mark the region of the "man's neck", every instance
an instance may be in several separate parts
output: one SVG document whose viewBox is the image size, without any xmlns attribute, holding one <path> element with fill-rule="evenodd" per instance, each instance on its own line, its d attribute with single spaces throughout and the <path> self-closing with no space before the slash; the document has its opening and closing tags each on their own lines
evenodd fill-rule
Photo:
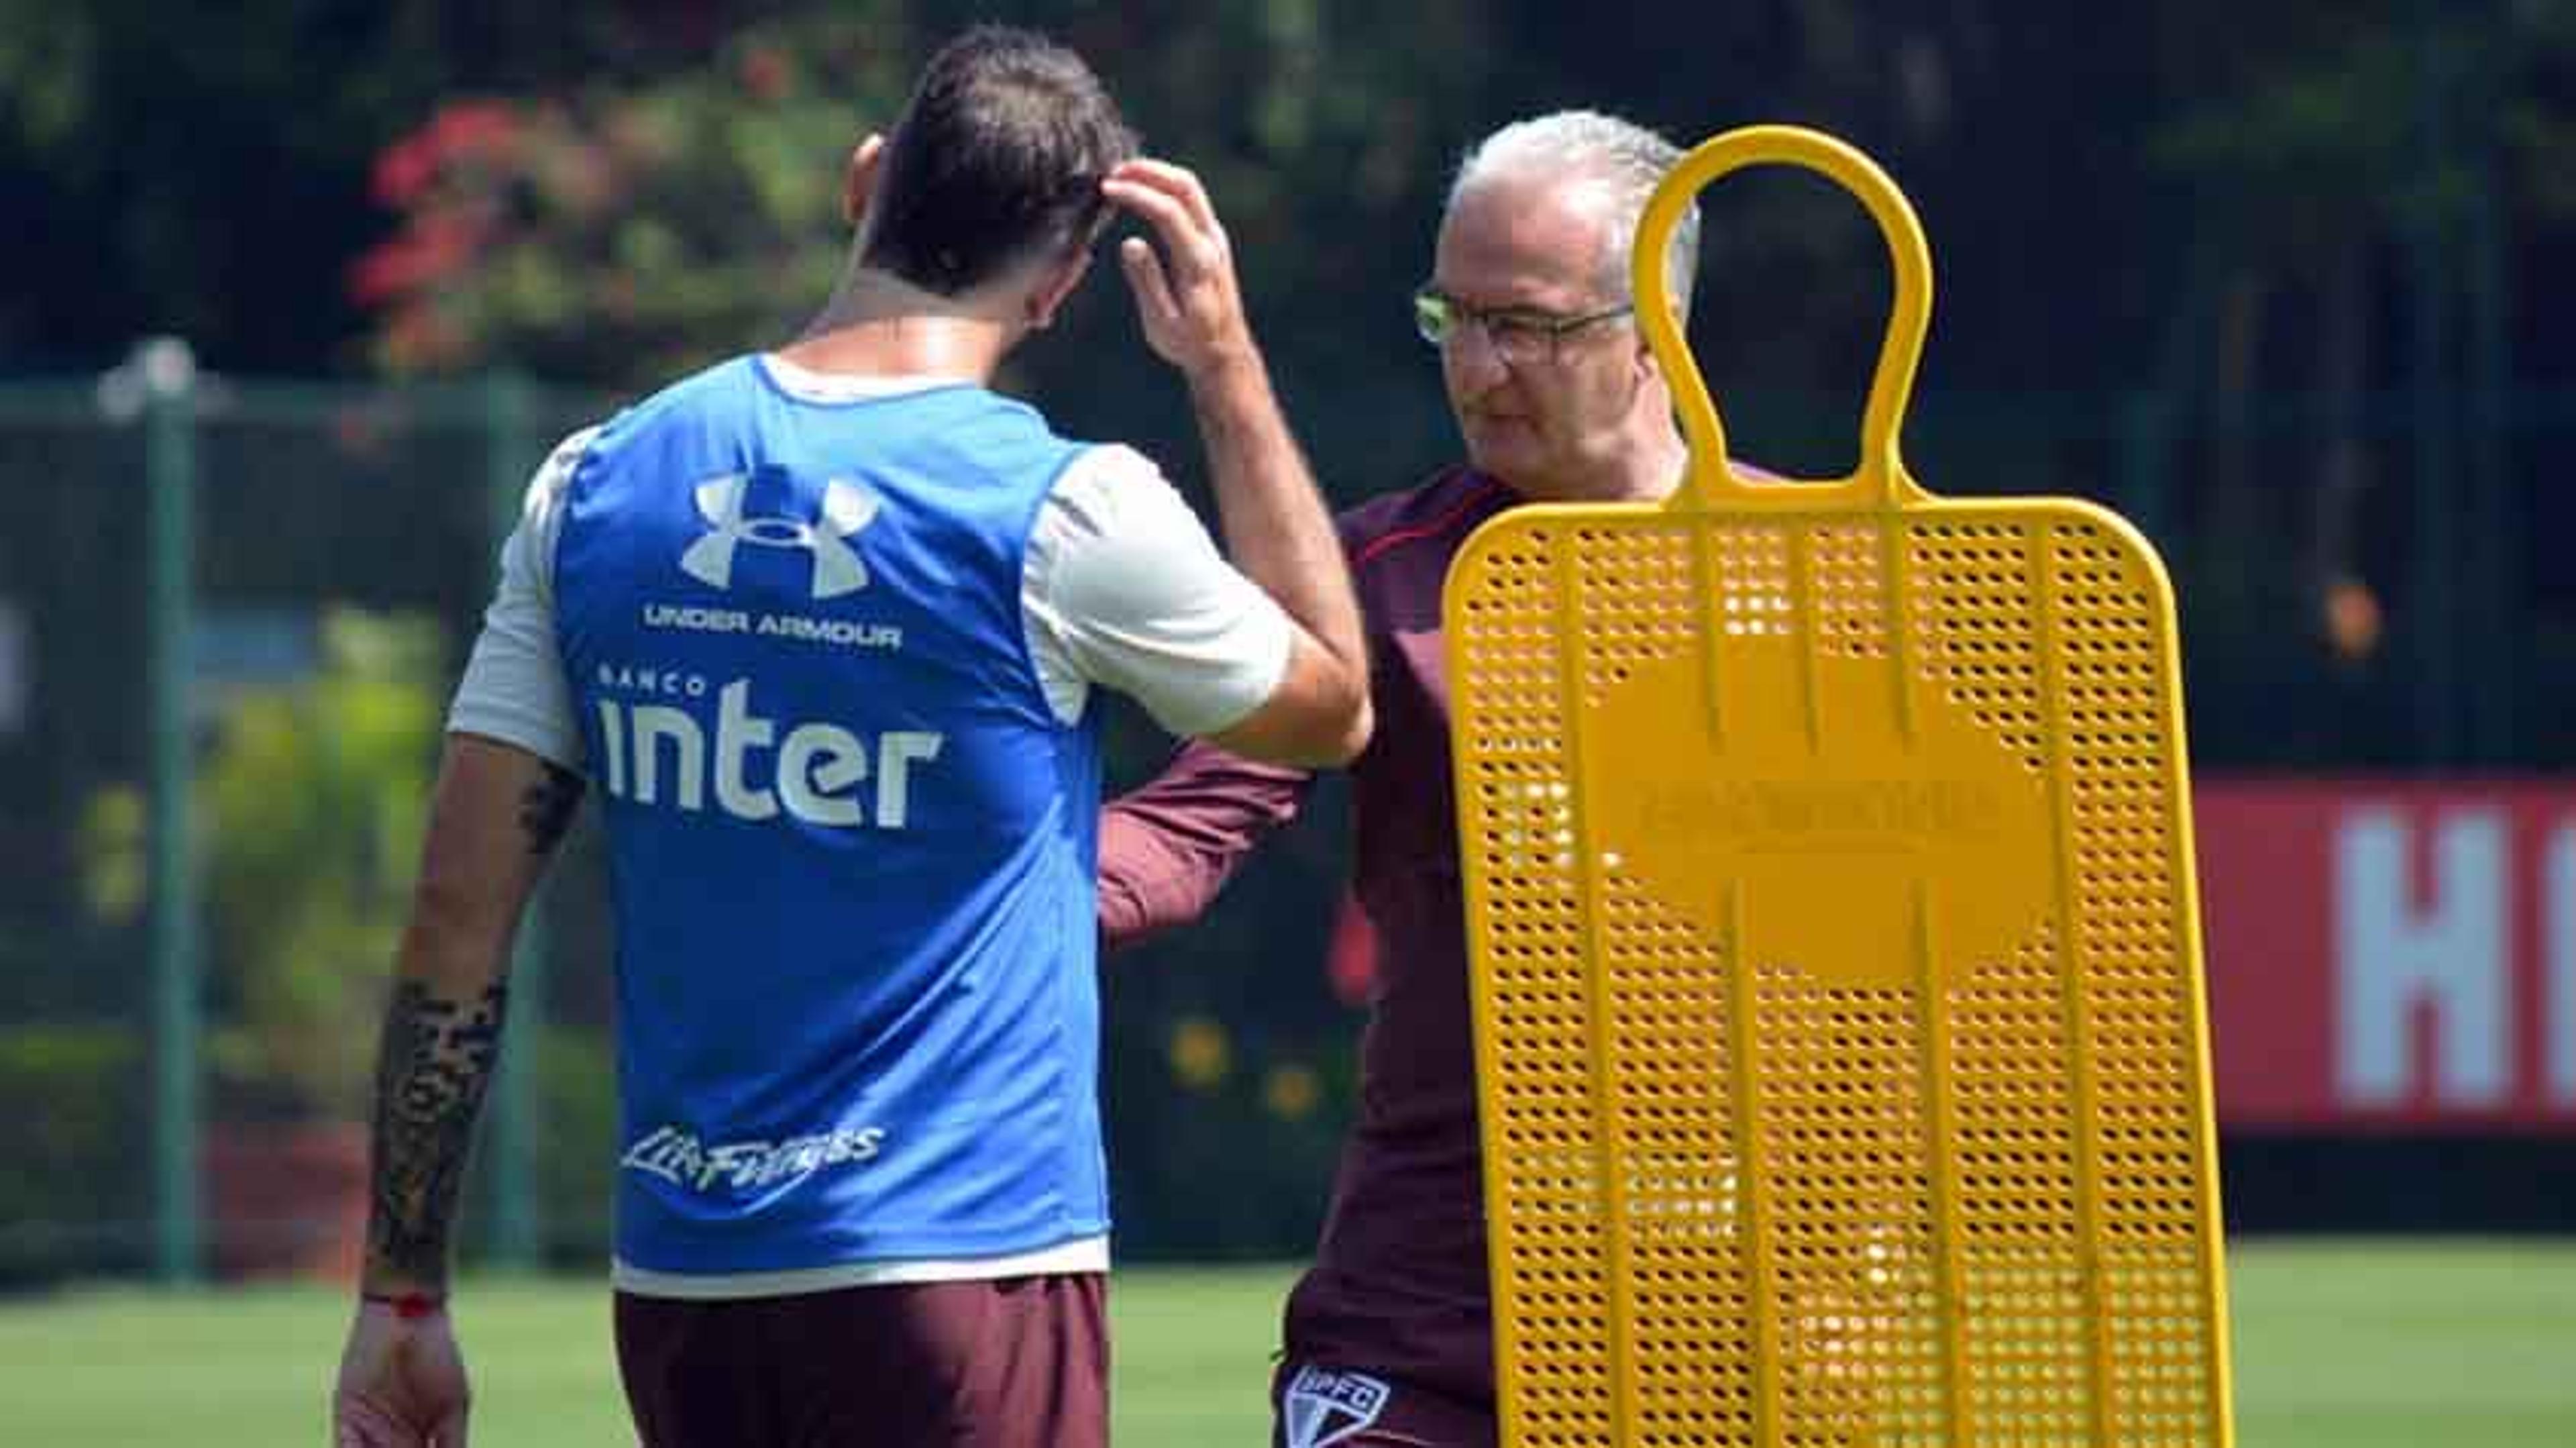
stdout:
<svg viewBox="0 0 2576 1448">
<path fill-rule="evenodd" d="M 969 299 L 937 296 L 879 271 L 865 270 L 847 275 L 825 307 L 793 342 L 776 350 L 776 355 L 794 365 L 816 373 L 861 376 L 938 377 L 987 382 L 1021 330 L 975 308 Z"/>
<path fill-rule="evenodd" d="M 1562 489 L 1563 496 L 1524 489 L 1532 496 L 1549 496 L 1558 501 L 1603 502 L 1662 502 L 1682 483 L 1688 464 L 1688 448 L 1676 430 L 1649 434 L 1604 462 L 1605 466 L 1581 479 L 1578 485 Z"/>
<path fill-rule="evenodd" d="M 1666 431 L 1655 436 L 1651 442 L 1636 452 L 1627 476 L 1625 497 L 1633 502 L 1661 502 L 1682 484 L 1689 465 L 1689 449 L 1677 431 Z"/>
</svg>

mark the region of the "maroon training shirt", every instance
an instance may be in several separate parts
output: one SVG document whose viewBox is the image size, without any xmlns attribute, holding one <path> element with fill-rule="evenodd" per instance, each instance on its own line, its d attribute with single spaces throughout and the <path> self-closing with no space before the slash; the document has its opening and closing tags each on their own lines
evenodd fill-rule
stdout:
<svg viewBox="0 0 2576 1448">
<path fill-rule="evenodd" d="M 1372 499 L 1339 519 L 1370 644 L 1376 726 L 1371 745 L 1353 765 L 1354 892 L 1379 962 L 1362 1052 L 1359 1118 L 1345 1147 L 1316 1262 L 1290 1297 L 1285 1344 L 1291 1359 L 1379 1374 L 1435 1393 L 1490 1405 L 1493 1374 L 1463 906 L 1449 749 L 1449 705 L 1440 610 L 1442 584 L 1458 547 L 1478 524 L 1518 499 L 1501 484 L 1467 469 L 1453 469 L 1410 491 Z M 1107 806 L 1100 841 L 1100 909 L 1104 938 L 1112 947 L 1198 916 L 1264 834 L 1293 817 L 1312 777 L 1300 771 L 1250 763 L 1194 743 L 1159 778 Z"/>
</svg>

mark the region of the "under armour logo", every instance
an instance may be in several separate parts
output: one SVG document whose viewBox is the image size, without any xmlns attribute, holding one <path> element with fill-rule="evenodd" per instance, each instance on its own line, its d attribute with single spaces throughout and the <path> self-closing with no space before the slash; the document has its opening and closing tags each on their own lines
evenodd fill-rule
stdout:
<svg viewBox="0 0 2576 1448">
<path fill-rule="evenodd" d="M 784 516 L 745 517 L 742 510 L 751 478 L 734 473 L 704 481 L 695 489 L 695 503 L 710 531 L 684 551 L 679 566 L 690 575 L 718 589 L 729 589 L 737 549 L 741 544 L 806 550 L 813 558 L 811 597 L 821 601 L 866 588 L 870 575 L 858 552 L 845 541 L 869 525 L 880 510 L 882 500 L 859 483 L 835 478 L 825 484 L 819 519 L 812 522 Z"/>
</svg>

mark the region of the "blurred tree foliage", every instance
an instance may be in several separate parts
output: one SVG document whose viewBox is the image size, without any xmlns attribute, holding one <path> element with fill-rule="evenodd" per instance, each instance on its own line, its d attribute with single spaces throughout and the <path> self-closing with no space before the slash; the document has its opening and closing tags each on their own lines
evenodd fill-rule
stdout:
<svg viewBox="0 0 2576 1448">
<path fill-rule="evenodd" d="M 640 389 L 721 354 L 785 337 L 820 304 L 846 259 L 841 165 L 860 134 L 890 125 L 925 51 L 968 18 L 969 7 L 884 0 L 869 5 L 795 5 L 731 31 L 710 53 L 657 73 L 444 103 L 381 152 L 372 189 L 398 225 L 349 270 L 350 296 L 373 317 L 372 357 L 396 374 L 477 367 L 503 358 L 544 375 Z M 1219 199 L 1282 374 L 1341 392 L 1423 380 L 1396 303 L 1424 261 L 1430 200 L 1462 137 L 1445 116 L 1463 108 L 1492 48 L 1472 4 L 1428 4 L 1402 28 L 1365 27 L 1318 4 L 1233 0 L 1217 4 L 1019 6 L 1098 62 L 1152 146 L 1200 169 Z M 1106 271 L 1060 337 L 1032 350 L 1012 381 L 1038 390 L 1073 423 L 1183 451 L 1182 416 L 1140 350 Z M 1437 417 L 1414 386 L 1416 450 L 1429 445 Z M 1343 303 L 1358 296 L 1382 303 L 1359 319 Z"/>
<path fill-rule="evenodd" d="M 364 1113 L 388 966 L 394 955 L 416 870 L 445 698 L 446 651 L 443 631 L 433 619 L 331 608 L 320 619 L 320 668 L 308 680 L 251 691 L 230 708 L 200 779 L 217 1006 L 228 1026 L 216 1035 L 212 1055 L 224 1113 L 359 1118 Z"/>
<path fill-rule="evenodd" d="M 222 1116 L 354 1119 L 363 1112 L 386 979 L 411 893 L 442 724 L 448 661 L 444 628 L 425 614 L 372 612 L 335 604 L 320 610 L 316 668 L 308 677 L 247 688 L 223 708 L 197 781 L 196 812 L 204 864 L 215 1031 L 211 1051 Z M 149 901 L 144 792 L 121 782 L 93 792 L 75 829 L 76 888 L 95 917 L 110 924 L 139 918 Z"/>
<path fill-rule="evenodd" d="M 366 4 L 274 0 L 173 7 L 136 0 L 0 0 L 0 200 L 13 224 L 0 233 L 0 266 L 22 282 L 0 297 L 0 354 L 17 370 L 109 366 L 139 334 L 167 331 L 191 337 L 218 366 L 252 371 L 352 370 L 365 319 L 340 282 L 348 262 L 386 227 L 365 189 L 375 153 L 452 93 L 552 88 L 576 76 L 662 69 L 700 48 L 719 18 L 697 3 L 527 6 L 488 0 L 395 0 Z"/>
<path fill-rule="evenodd" d="M 2404 397 L 2565 375 L 2576 354 L 2530 298 L 2576 253 L 2576 195 L 2558 158 L 2576 133 L 2576 7 L 2528 1 L 2037 8 L 1971 0 L 1931 8 L 1845 0 L 1776 0 L 1678 13 L 1654 4 L 1428 1 L 1395 18 L 1346 0 L 1055 3 L 998 7 L 1059 34 L 1093 57 L 1156 148 L 1202 171 L 1227 220 L 1282 388 L 1328 491 L 1346 502 L 1420 477 L 1455 451 L 1431 360 L 1411 340 L 1398 299 L 1426 271 L 1445 177 L 1463 145 L 1501 121 L 1562 105 L 1618 109 L 1687 142 L 1754 120 L 1802 121 L 1854 139 L 1898 176 L 1926 220 L 1941 280 L 1913 455 L 1943 490 L 2111 492 L 2115 463 L 2163 478 L 2137 505 L 2187 584 L 2199 681 L 2228 698 L 2284 677 L 2344 701 L 2296 730 L 2232 709 L 2200 737 L 2219 759 L 2395 762 L 2414 750 L 2509 754 L 2525 707 L 2475 696 L 2447 723 L 2395 701 L 2459 634 L 2510 630 L 2530 595 L 2576 614 L 2576 592 L 2523 550 L 2576 509 L 2472 451 L 2455 416 L 2425 416 L 2413 451 L 2386 444 Z M 921 53 L 987 6 L 878 0 L 864 6 L 779 5 L 668 64 L 448 103 L 382 152 L 375 191 L 399 224 L 349 275 L 380 364 L 402 373 L 512 362 L 629 390 L 794 330 L 844 262 L 839 163 L 857 134 L 890 122 Z M 1888 291 L 1879 243 L 1848 198 L 1808 176 L 1761 172 L 1712 190 L 1694 345 L 1746 454 L 1803 475 L 1845 471 Z M 1187 482 L 1196 449 L 1175 386 L 1137 345 L 1119 282 L 1105 278 L 1006 376 L 1076 432 L 1136 441 Z M 2337 612 L 2404 588 L 2393 647 L 2338 653 Z M 2030 404 L 2092 451 L 2037 446 Z M 2550 673 L 2548 660 L 2512 658 L 2486 672 Z"/>
<path fill-rule="evenodd" d="M 218 369 L 464 368 L 504 360 L 556 379 L 631 387 L 792 328 L 839 266 L 838 163 L 864 128 L 886 124 L 927 47 L 977 17 L 1038 23 L 1092 56 L 1157 148 L 1203 170 L 1229 220 L 1286 387 L 1327 434 L 1310 440 L 1353 491 L 1375 491 L 1441 456 L 1446 429 L 1397 302 L 1426 265 L 1441 183 L 1461 145 L 1503 119 L 1562 104 L 1622 110 L 1687 142 L 1754 119 L 1808 122 L 1850 137 L 1892 168 L 1927 217 L 1944 286 L 1926 382 L 1938 388 L 2081 390 L 2382 385 L 2398 366 L 2388 335 L 2419 278 L 2395 257 L 2490 203 L 2522 296 L 2566 258 L 2576 190 L 2556 161 L 2576 124 L 2576 8 L 2548 0 L 2035 7 L 1993 1 L 1779 0 L 1686 10 L 1631 0 L 1430 0 L 1396 13 L 1346 0 L 1018 0 L 598 0 L 552 7 L 408 0 L 376 5 L 270 0 L 177 12 L 129 0 L 0 0 L 0 197 L 31 224 L 0 239 L 12 275 L 44 279 L 0 299 L 0 360 L 104 363 L 146 329 L 186 333 Z M 1712 201 L 1711 288 L 1699 339 L 1721 389 L 1851 392 L 1865 371 L 1886 287 L 1873 240 L 1838 196 L 1759 179 Z M 1092 302 L 1069 343 L 1031 354 L 1026 378 L 1079 424 L 1158 441 L 1172 410 L 1116 306 Z M 2523 375 L 2563 373 L 2569 346 L 2529 308 L 2512 308 L 2512 348 Z"/>
<path fill-rule="evenodd" d="M 2380 768 L 2428 764 L 2407 692 L 2435 649 L 2482 650 L 2473 712 L 2518 678 L 2520 726 L 2471 762 L 2549 766 L 2576 743 L 2576 578 L 2548 549 L 2576 525 L 2576 500 L 2534 456 L 2501 464 L 2505 421 L 2437 433 L 2415 403 L 2576 377 L 2576 344 L 2542 303 L 2576 261 L 2576 11 L 2566 0 L 2188 0 L 2054 7 L 2000 0 L 1760 0 L 1689 8 L 1634 0 L 1120 0 L 588 0 L 534 7 L 489 0 L 246 0 L 217 8 L 0 0 L 0 266 L 0 368 L 20 373 L 105 367 L 145 331 L 184 333 L 215 371 L 416 377 L 502 366 L 631 395 L 691 366 L 784 338 L 818 306 L 845 257 L 838 183 L 854 140 L 889 123 L 927 49 L 974 18 L 1035 23 L 1091 57 L 1155 150 L 1200 170 L 1226 219 L 1281 390 L 1327 488 L 1344 502 L 1409 483 L 1456 451 L 1433 360 L 1412 338 L 1401 299 L 1427 269 L 1444 183 L 1462 147 L 1501 122 L 1565 105 L 1617 110 L 1687 144 L 1741 123 L 1789 120 L 1842 134 L 1885 164 L 1925 219 L 1940 285 L 1908 455 L 1938 490 L 2128 494 L 2181 578 L 2202 765 Z M 1347 1013 L 1318 977 L 1340 856 L 1331 790 L 1317 819 L 1272 848 L 1203 926 L 1111 971 L 1108 1050 L 1121 1204 L 1146 1250 L 1294 1251 L 1322 1201 L 1314 1184 L 1348 1104 Z M 1693 343 L 1747 454 L 1804 473 L 1846 468 L 1889 286 L 1879 243 L 1848 199 L 1807 177 L 1759 172 L 1712 191 Z M 1140 346 L 1120 282 L 1106 270 L 1006 379 L 1073 433 L 1137 442 L 1189 485 L 1196 445 L 1179 385 Z M 382 963 L 381 881 L 360 857 L 263 939 L 219 948 Z M 308 718 L 225 766 L 348 766 Z M 2456 609 L 2421 604 L 2432 518 L 2457 503 Z M 548 1080 L 605 1121 L 605 1065 L 569 1035 Z M 306 783 L 239 786 L 237 803 L 294 838 Z M 2379 616 L 2403 646 L 2343 659 L 2327 646 L 2332 618 Z M 556 978 L 567 1031 L 596 1028 L 605 996 L 596 968 Z M 1119 715 L 1112 767 L 1129 778 L 1158 758 L 1160 736 Z M 221 887 L 304 898 L 286 863 L 241 861 Z M 396 828 L 383 800 L 330 773 L 339 815 Z M 606 939 L 558 911 L 563 954 L 595 967 Z M 294 965 L 250 989 L 321 1000 L 323 980 Z M 92 823 L 101 840 L 132 835 L 112 809 Z"/>
<path fill-rule="evenodd" d="M 578 377 L 631 386 L 672 375 L 739 339 L 780 335 L 828 291 L 839 269 L 842 172 L 836 163 L 854 141 L 853 116 L 898 106 L 910 78 L 898 4 L 852 5 L 793 20 L 758 24 L 726 40 L 713 60 L 623 87 L 600 86 L 522 100 L 472 98 L 449 101 L 378 156 L 373 182 L 376 199 L 403 219 L 397 233 L 359 259 L 349 276 L 352 297 L 379 313 L 375 358 L 394 373 L 476 367 L 501 357 L 548 377 Z"/>
</svg>

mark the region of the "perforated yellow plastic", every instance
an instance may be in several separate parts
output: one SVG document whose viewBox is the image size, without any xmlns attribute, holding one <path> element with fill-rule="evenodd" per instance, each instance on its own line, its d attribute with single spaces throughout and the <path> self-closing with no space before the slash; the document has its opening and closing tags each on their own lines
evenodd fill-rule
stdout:
<svg viewBox="0 0 2576 1448">
<path fill-rule="evenodd" d="M 1459 554 L 1445 602 L 1475 1012 L 1502 1418 L 1513 1445 L 1794 1445 L 1798 1448 L 2205 1448 L 2232 1443 L 2217 1187 L 2172 597 L 2153 550 L 2117 517 L 2076 500 L 1935 500 L 1907 477 L 1895 442 L 1929 310 L 1929 259 L 1906 201 L 1867 158 L 1824 135 L 1768 126 L 1721 136 L 1689 154 L 1648 207 L 1631 270 L 1651 343 L 1673 385 L 1694 455 L 1690 481 L 1669 505 L 1529 505 L 1496 517 Z M 1897 305 L 1871 388 L 1859 470 L 1834 483 L 1757 482 L 1729 472 L 1722 427 L 1669 312 L 1658 258 L 1681 212 L 1705 184 L 1739 166 L 1780 161 L 1822 170 L 1867 204 L 1891 246 Z"/>
</svg>

